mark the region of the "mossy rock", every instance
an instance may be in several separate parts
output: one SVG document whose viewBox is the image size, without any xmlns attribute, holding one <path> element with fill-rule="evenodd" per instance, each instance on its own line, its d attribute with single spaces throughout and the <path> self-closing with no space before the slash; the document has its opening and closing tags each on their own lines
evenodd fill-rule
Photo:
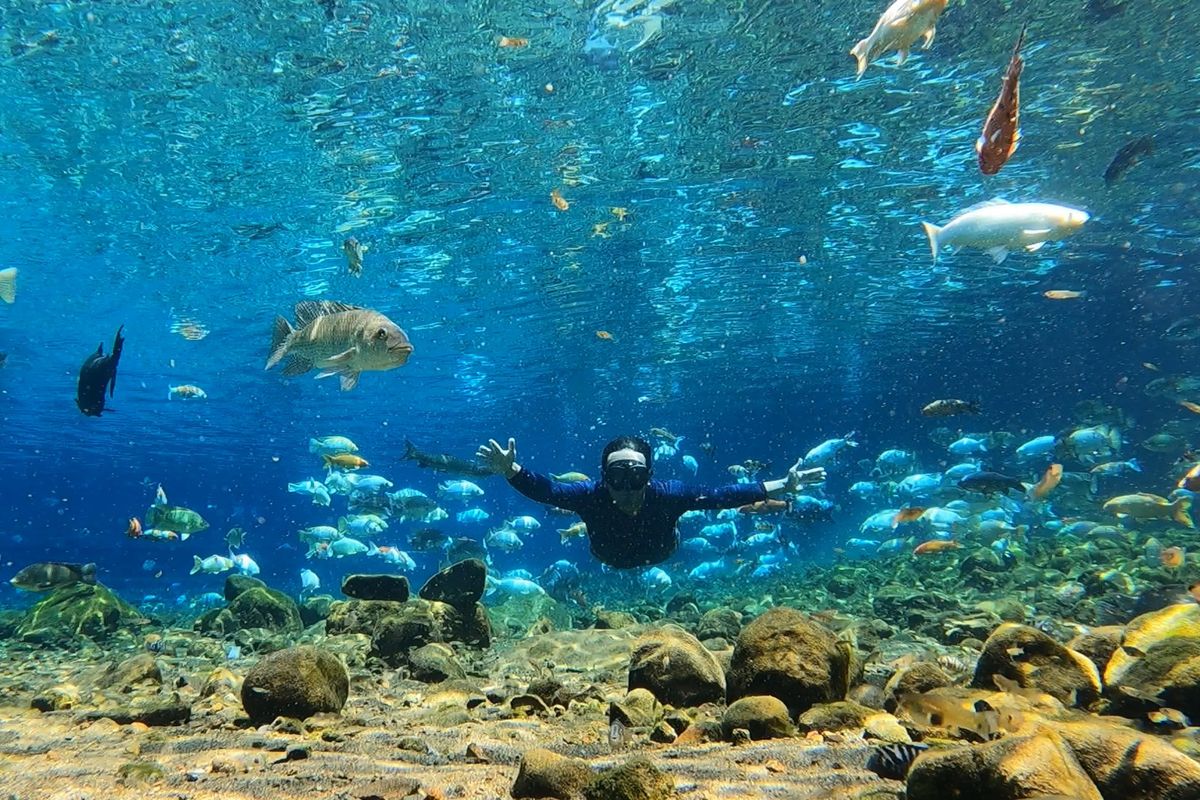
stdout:
<svg viewBox="0 0 1200 800">
<path fill-rule="evenodd" d="M 18 638 L 28 642 L 62 644 L 73 644 L 81 637 L 98 640 L 105 639 L 122 628 L 129 629 L 146 624 L 146 620 L 136 608 L 122 600 L 108 588 L 100 584 L 80 583 L 58 589 L 51 593 L 28 610 L 16 630 Z"/>
<path fill-rule="evenodd" d="M 306 628 L 326 620 L 329 616 L 335 598 L 329 595 L 319 595 L 305 598 L 300 606 L 300 611 L 302 623 Z"/>
<path fill-rule="evenodd" d="M 299 608 L 289 596 L 276 590 L 265 587 L 253 587 L 241 592 L 229 603 L 228 610 L 240 629 L 263 628 L 279 632 L 297 632 L 303 628 Z"/>
<path fill-rule="evenodd" d="M 604 771 L 583 788 L 583 795 L 586 800 L 665 800 L 676 795 L 673 778 L 661 771 L 645 756 L 636 756 L 624 764 Z"/>
</svg>

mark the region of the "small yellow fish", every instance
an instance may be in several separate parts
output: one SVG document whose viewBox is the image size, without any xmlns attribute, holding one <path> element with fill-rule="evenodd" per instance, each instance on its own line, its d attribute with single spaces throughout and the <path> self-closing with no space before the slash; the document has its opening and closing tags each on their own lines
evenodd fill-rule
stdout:
<svg viewBox="0 0 1200 800">
<path fill-rule="evenodd" d="M 529 42 L 528 38 L 518 37 L 499 36 L 497 40 L 497 46 L 504 48 L 523 48 L 528 46 Z"/>
<path fill-rule="evenodd" d="M 565 213 L 570 207 L 569 203 L 561 194 L 558 189 L 554 189 L 550 194 L 550 199 L 555 208 Z"/>
<path fill-rule="evenodd" d="M 1200 404 L 1184 400 L 1180 400 L 1179 405 L 1193 413 L 1200 414 Z"/>
<path fill-rule="evenodd" d="M 186 385 L 170 386 L 168 393 L 168 399 L 172 399 L 176 398 L 183 399 L 207 399 L 207 394 L 203 389 L 194 385 L 184 384 Z"/>
<path fill-rule="evenodd" d="M 610 332 L 603 330 L 598 330 L 595 332 L 596 338 L 607 341 L 614 341 L 614 337 Z"/>
<path fill-rule="evenodd" d="M 322 456 L 326 467 L 330 469 L 335 468 L 356 470 L 370 465 L 368 461 L 356 455 L 348 453 L 341 453 L 332 455 L 327 454 Z"/>
<path fill-rule="evenodd" d="M 624 207 L 610 207 L 610 213 L 617 218 L 617 221 L 624 222 L 629 213 L 628 209 Z"/>
<path fill-rule="evenodd" d="M 1086 292 L 1071 290 L 1048 290 L 1043 293 L 1043 296 L 1052 300 L 1069 300 L 1082 298 L 1086 296 Z"/>
<path fill-rule="evenodd" d="M 603 223 L 597 223 L 592 226 L 592 236 L 602 238 L 610 238 L 611 235 L 607 233 L 607 229 L 610 223 L 608 221 Z"/>
<path fill-rule="evenodd" d="M 566 483 L 579 482 L 584 482 L 590 480 L 586 474 L 575 471 L 571 471 L 560 474 L 551 474 L 551 478 L 556 481 Z"/>
<path fill-rule="evenodd" d="M 586 523 L 579 521 L 564 529 L 558 529 L 560 536 L 561 543 L 565 544 L 572 539 L 586 537 L 587 533 L 587 528 Z"/>
</svg>

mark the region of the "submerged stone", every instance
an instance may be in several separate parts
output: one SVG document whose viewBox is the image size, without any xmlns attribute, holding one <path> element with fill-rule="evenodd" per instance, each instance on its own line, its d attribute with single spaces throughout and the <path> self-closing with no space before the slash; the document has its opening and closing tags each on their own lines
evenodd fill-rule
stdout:
<svg viewBox="0 0 1200 800">
<path fill-rule="evenodd" d="M 17 638 L 30 642 L 64 645 L 77 644 L 79 637 L 103 639 L 122 629 L 131 629 L 145 624 L 146 620 L 136 608 L 122 600 L 109 589 L 101 584 L 78 583 L 53 591 L 27 611 L 17 628 Z"/>
</svg>

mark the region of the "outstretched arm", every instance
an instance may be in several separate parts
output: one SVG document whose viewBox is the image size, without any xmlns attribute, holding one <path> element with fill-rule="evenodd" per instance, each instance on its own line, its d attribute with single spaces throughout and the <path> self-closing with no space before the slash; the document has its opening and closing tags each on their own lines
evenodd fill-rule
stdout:
<svg viewBox="0 0 1200 800">
<path fill-rule="evenodd" d="M 493 439 L 478 449 L 477 454 L 496 474 L 504 475 L 512 486 L 531 500 L 573 511 L 578 509 L 593 490 L 595 482 L 561 483 L 552 481 L 547 477 L 523 468 L 515 462 L 516 450 L 515 439 L 509 438 L 507 449 Z"/>
<path fill-rule="evenodd" d="M 785 478 L 762 482 L 768 497 L 774 499 L 787 494 L 794 494 L 804 485 L 820 483 L 825 481 L 826 475 L 824 468 L 817 468 L 802 470 L 803 458 L 800 458 L 789 470 Z"/>
<path fill-rule="evenodd" d="M 775 480 L 710 487 L 694 487 L 674 486 L 672 493 L 689 509 L 720 509 L 740 506 L 797 492 L 804 485 L 825 481 L 825 469 L 819 468 L 801 471 L 802 459 L 789 470 L 787 477 Z"/>
</svg>

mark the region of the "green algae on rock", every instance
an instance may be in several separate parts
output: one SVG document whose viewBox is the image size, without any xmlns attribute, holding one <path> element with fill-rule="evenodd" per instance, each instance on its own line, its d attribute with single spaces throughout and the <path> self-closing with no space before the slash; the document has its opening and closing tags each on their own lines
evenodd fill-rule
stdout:
<svg viewBox="0 0 1200 800">
<path fill-rule="evenodd" d="M 243 707 L 251 720 L 257 724 L 267 723 L 279 715 L 304 719 L 320 712 L 340 712 L 349 695 L 349 676 L 346 668 L 339 659 L 326 651 L 312 646 L 299 646 L 276 652 L 262 658 L 247 674 L 242 684 L 241 695 Z"/>
<path fill-rule="evenodd" d="M 145 625 L 147 621 L 137 609 L 124 601 L 102 584 L 79 583 L 55 590 L 29 609 L 17 627 L 17 637 L 26 642 L 67 646 L 79 643 L 80 636 L 101 641 L 122 629 L 128 630 Z"/>
<path fill-rule="evenodd" d="M 708 702 L 718 702 L 725 696 L 726 684 L 724 672 L 717 660 L 696 638 L 681 628 L 670 625 L 648 631 L 635 641 L 629 664 L 628 688 L 648 688 L 661 702 L 678 707 L 693 706 Z"/>
</svg>

